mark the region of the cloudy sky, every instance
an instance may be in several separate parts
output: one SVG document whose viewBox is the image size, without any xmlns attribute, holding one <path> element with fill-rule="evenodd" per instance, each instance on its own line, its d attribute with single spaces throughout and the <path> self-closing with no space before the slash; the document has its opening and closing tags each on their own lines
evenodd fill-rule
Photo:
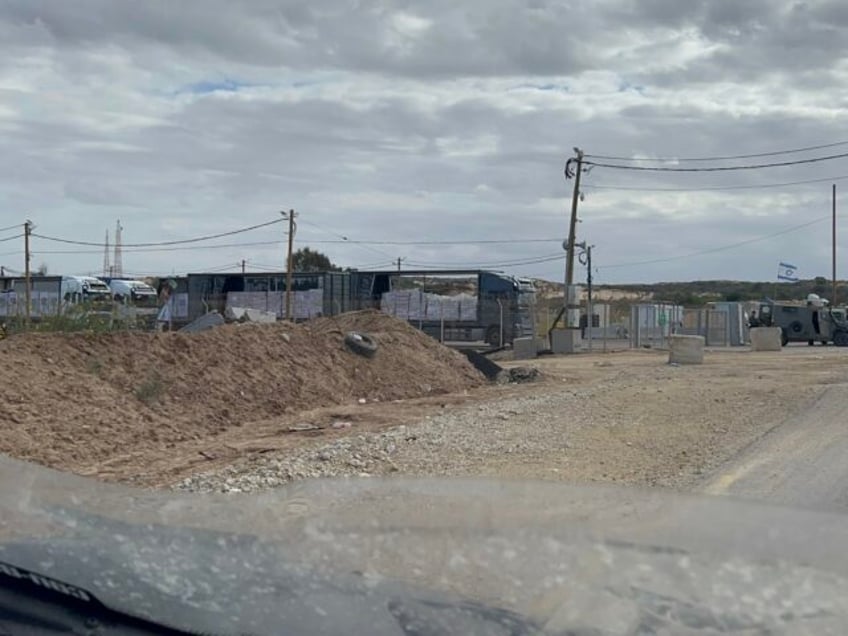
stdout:
<svg viewBox="0 0 848 636">
<path fill-rule="evenodd" d="M 418 3 L 386 0 L 244 1 L 2 0 L 0 9 L 0 228 L 34 221 L 33 267 L 45 263 L 51 273 L 99 273 L 104 248 L 59 242 L 42 237 L 101 244 L 120 218 L 123 228 L 123 270 L 138 274 L 235 269 L 244 258 L 249 269 L 282 269 L 284 224 L 166 250 L 129 246 L 219 234 L 280 218 L 279 211 L 294 208 L 300 216 L 295 246 L 310 245 L 344 266 L 384 266 L 401 256 L 405 267 L 482 266 L 561 281 L 572 183 L 563 178 L 564 163 L 577 146 L 589 154 L 624 158 L 606 163 L 648 167 L 711 167 L 781 162 L 848 153 L 848 144 L 789 154 L 718 162 L 631 161 L 751 155 L 848 141 L 848 5 L 838 0 L 525 0 L 430 0 Z M 585 175 L 577 239 L 592 242 L 599 283 L 726 278 L 774 280 L 779 260 L 795 263 L 801 276 L 830 275 L 831 182 L 848 189 L 848 157 L 813 163 L 744 171 L 656 172 L 595 167 Z M 22 241 L 16 228 L 0 231 L 0 266 L 23 269 Z M 838 243 L 848 264 L 848 229 Z"/>
</svg>

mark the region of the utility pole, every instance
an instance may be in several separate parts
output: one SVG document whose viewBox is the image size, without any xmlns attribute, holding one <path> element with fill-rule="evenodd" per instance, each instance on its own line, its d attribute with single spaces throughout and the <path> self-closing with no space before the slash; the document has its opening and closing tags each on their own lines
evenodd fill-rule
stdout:
<svg viewBox="0 0 848 636">
<path fill-rule="evenodd" d="M 564 323 L 567 328 L 579 327 L 579 324 L 569 324 L 570 319 L 569 310 L 579 309 L 579 305 L 569 302 L 569 297 L 574 278 L 574 266 L 578 204 L 581 195 L 580 190 L 580 184 L 583 167 L 583 153 L 581 149 L 575 147 L 576 158 L 567 160 L 565 171 L 566 178 L 574 176 L 574 181 L 567 247 L 565 277 L 564 303 L 563 307 L 564 317 Z M 576 169 L 571 173 L 571 162 L 576 162 Z"/>
<path fill-rule="evenodd" d="M 594 311 L 593 304 L 593 287 L 592 264 L 592 253 L 593 245 L 589 245 L 585 240 L 575 245 L 583 250 L 580 256 L 580 263 L 587 266 L 587 328 L 589 335 L 589 342 L 588 346 L 589 352 L 592 352 L 592 340 L 593 318 Z"/>
<path fill-rule="evenodd" d="M 832 186 L 832 291 L 831 306 L 837 306 L 837 236 L 836 213 L 836 185 L 835 182 Z"/>
<path fill-rule="evenodd" d="M 568 238 L 568 248 L 566 266 L 565 285 L 569 286 L 573 284 L 574 262 L 574 250 L 576 239 L 576 229 L 578 204 L 580 193 L 580 184 L 582 169 L 583 153 L 579 148 L 575 148 L 577 167 L 574 174 L 575 178 L 572 196 L 572 202 Z"/>
<path fill-rule="evenodd" d="M 26 307 L 25 311 L 26 325 L 29 326 L 31 317 L 31 273 L 30 266 L 31 260 L 30 245 L 31 223 L 28 219 L 24 225 L 25 253 L 25 299 Z"/>
<path fill-rule="evenodd" d="M 398 257 L 397 260 L 397 271 L 400 275 L 401 271 L 401 264 L 405 259 L 406 258 Z"/>
<path fill-rule="evenodd" d="M 292 208 L 288 213 L 282 212 L 283 216 L 288 219 L 288 241 L 286 291 L 286 319 L 291 321 L 293 316 L 292 305 L 293 266 L 293 241 L 296 225 L 294 220 L 296 215 Z"/>
<path fill-rule="evenodd" d="M 592 267 L 592 245 L 588 245 L 586 248 L 587 260 L 587 286 L 588 302 L 587 323 L 589 334 L 589 351 L 591 354 L 593 343 L 592 332 L 594 325 L 593 288 Z"/>
<path fill-rule="evenodd" d="M 247 260 L 243 259 L 241 261 L 241 270 L 242 274 L 245 274 L 246 270 L 246 261 Z"/>
</svg>

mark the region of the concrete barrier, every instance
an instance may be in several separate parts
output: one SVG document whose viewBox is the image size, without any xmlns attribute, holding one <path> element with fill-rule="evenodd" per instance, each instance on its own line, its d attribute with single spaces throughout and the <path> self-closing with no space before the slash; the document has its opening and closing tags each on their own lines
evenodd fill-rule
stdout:
<svg viewBox="0 0 848 636">
<path fill-rule="evenodd" d="M 272 323 L 276 323 L 277 319 L 276 314 L 272 312 L 268 312 L 251 308 L 237 307 L 232 306 L 226 308 L 224 316 L 226 320 L 232 322 Z"/>
<path fill-rule="evenodd" d="M 579 329 L 554 329 L 551 333 L 551 341 L 552 352 L 556 354 L 565 353 L 570 354 L 578 351 L 581 344 L 581 334 Z"/>
<path fill-rule="evenodd" d="M 756 327 L 749 330 L 752 351 L 780 351 L 782 348 L 781 335 L 781 329 L 778 327 Z"/>
<path fill-rule="evenodd" d="M 224 324 L 225 322 L 224 317 L 219 313 L 214 311 L 203 315 L 187 325 L 178 330 L 181 332 L 188 333 L 195 333 L 211 329 Z"/>
<path fill-rule="evenodd" d="M 703 364 L 705 338 L 702 336 L 678 335 L 670 335 L 670 343 L 669 364 Z"/>
<path fill-rule="evenodd" d="M 536 339 L 532 337 L 522 337 L 513 339 L 513 359 L 517 360 L 532 359 L 537 357 L 537 350 Z"/>
</svg>

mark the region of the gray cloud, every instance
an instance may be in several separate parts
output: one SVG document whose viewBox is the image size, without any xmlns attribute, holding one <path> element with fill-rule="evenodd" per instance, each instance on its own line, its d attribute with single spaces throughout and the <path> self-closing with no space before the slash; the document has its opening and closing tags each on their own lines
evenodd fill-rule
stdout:
<svg viewBox="0 0 848 636">
<path fill-rule="evenodd" d="M 0 198 L 5 226 L 32 215 L 45 235 L 99 240 L 120 216 L 128 241 L 172 240 L 261 222 L 292 206 L 319 227 L 303 224 L 297 240 L 313 243 L 344 264 L 372 263 L 406 255 L 413 262 L 460 263 L 532 258 L 557 251 L 557 244 L 447 247 L 357 246 L 316 241 L 337 240 L 339 235 L 378 240 L 562 237 L 572 188 L 561 172 L 573 145 L 595 154 L 672 157 L 756 153 L 847 139 L 843 64 L 848 11 L 839 2 L 681 2 L 669 0 L 486 2 L 271 2 L 137 3 L 96 0 L 74 3 L 9 0 L 0 7 Z M 590 186 L 690 188 L 779 182 L 848 174 L 848 163 L 834 162 L 814 166 L 717 175 L 648 174 L 597 168 L 587 175 L 580 231 L 597 245 L 599 262 L 635 262 L 653 254 L 675 256 L 772 233 L 828 212 L 828 184 L 723 193 L 659 193 L 604 190 Z M 741 249 L 655 266 L 601 270 L 608 279 L 723 277 L 772 278 L 772 261 L 792 257 L 811 276 L 827 269 L 827 255 L 804 242 L 827 229 L 816 226 Z M 205 269 L 247 258 L 257 263 L 280 263 L 281 246 L 153 254 L 128 250 L 124 262 L 140 272 Z M 52 254 L 59 246 L 41 241 L 34 246 L 53 271 L 97 271 L 101 256 L 95 253 Z M 560 279 L 561 263 L 516 269 Z M 276 240 L 277 230 L 238 241 Z"/>
</svg>

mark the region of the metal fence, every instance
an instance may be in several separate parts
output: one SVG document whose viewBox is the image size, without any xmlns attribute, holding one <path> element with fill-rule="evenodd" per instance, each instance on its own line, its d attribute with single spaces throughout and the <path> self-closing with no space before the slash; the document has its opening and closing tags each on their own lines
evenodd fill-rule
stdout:
<svg viewBox="0 0 848 636">
<path fill-rule="evenodd" d="M 581 323 L 582 347 L 583 351 L 602 351 L 647 348 L 665 349 L 669 347 L 671 336 L 676 334 L 704 336 L 707 347 L 729 347 L 745 345 L 749 342 L 746 311 L 743 304 L 718 302 L 699 308 L 691 308 L 665 303 L 619 303 L 612 304 L 598 303 L 594 305 L 591 320 L 585 311 L 585 302 Z M 563 302 L 561 297 L 546 299 L 539 303 L 536 314 L 537 332 L 542 336 L 548 334 L 551 328 L 564 326 L 561 320 L 555 323 Z"/>
</svg>

